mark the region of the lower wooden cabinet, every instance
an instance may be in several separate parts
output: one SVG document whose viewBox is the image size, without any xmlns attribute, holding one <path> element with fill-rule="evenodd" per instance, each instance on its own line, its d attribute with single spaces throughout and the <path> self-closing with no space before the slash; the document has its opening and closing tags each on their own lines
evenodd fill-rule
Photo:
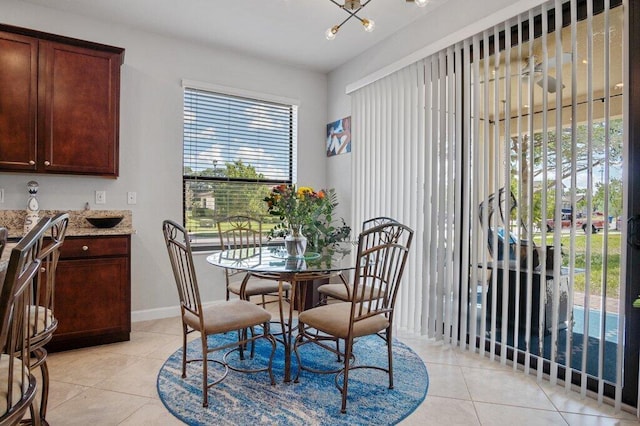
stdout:
<svg viewBox="0 0 640 426">
<path fill-rule="evenodd" d="M 51 351 L 57 351 L 129 340 L 131 326 L 130 279 L 130 235 L 119 235 L 117 236 L 82 237 L 67 237 L 61 249 L 61 255 L 56 274 L 55 303 L 55 315 L 58 320 L 58 327 L 51 342 L 46 347 Z"/>
</svg>

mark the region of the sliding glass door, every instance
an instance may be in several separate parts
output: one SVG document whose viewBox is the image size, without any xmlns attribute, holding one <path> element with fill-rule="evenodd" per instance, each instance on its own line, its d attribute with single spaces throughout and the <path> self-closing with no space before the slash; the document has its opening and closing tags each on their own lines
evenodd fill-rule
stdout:
<svg viewBox="0 0 640 426">
<path fill-rule="evenodd" d="M 354 129 L 363 148 L 353 152 L 354 224 L 370 216 L 389 215 L 414 226 L 419 236 L 408 268 L 411 284 L 398 296 L 399 327 L 443 340 L 513 367 L 574 389 L 576 384 L 583 395 L 593 390 L 599 399 L 614 397 L 616 405 L 637 403 L 640 309 L 632 308 L 632 302 L 640 293 L 640 248 L 640 178 L 640 54 L 624 47 L 640 45 L 640 7 L 620 0 L 555 0 L 444 49 L 355 92 L 352 103 Z M 638 214 L 637 226 L 627 226 L 627 218 Z"/>
<path fill-rule="evenodd" d="M 484 34 L 473 46 L 475 58 L 470 58 L 472 130 L 471 165 L 472 205 L 478 205 L 478 239 L 471 252 L 472 264 L 478 267 L 471 271 L 477 314 L 470 317 L 470 334 L 491 357 L 519 359 L 527 370 L 534 367 L 541 378 L 546 371 L 552 382 L 564 378 L 568 388 L 575 381 L 586 395 L 587 388 L 620 400 L 623 375 L 625 299 L 625 264 L 624 203 L 626 167 L 624 136 L 624 7 L 589 1 L 552 2 L 513 23 Z"/>
<path fill-rule="evenodd" d="M 631 218 L 630 223 L 623 223 L 623 235 L 626 239 L 626 269 L 625 279 L 628 298 L 624 306 L 625 317 L 624 332 L 625 339 L 624 362 L 624 378 L 623 400 L 640 408 L 638 401 L 638 373 L 640 342 L 640 309 L 633 306 L 633 301 L 640 297 L 640 239 L 638 219 L 640 211 L 640 50 L 636 47 L 640 45 L 640 4 L 635 1 L 629 1 L 624 4 L 628 9 L 629 34 L 628 43 L 628 60 L 626 64 L 628 68 L 628 146 L 626 153 L 628 161 L 625 183 L 625 200 L 627 200 L 627 214 L 624 218 Z"/>
</svg>

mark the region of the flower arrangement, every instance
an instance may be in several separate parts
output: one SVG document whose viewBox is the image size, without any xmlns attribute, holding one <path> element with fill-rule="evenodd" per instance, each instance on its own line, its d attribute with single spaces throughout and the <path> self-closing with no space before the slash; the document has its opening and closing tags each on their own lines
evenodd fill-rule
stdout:
<svg viewBox="0 0 640 426">
<path fill-rule="evenodd" d="M 339 225 L 334 224 L 333 212 L 337 204 L 337 196 L 334 189 L 315 191 L 312 187 L 282 184 L 275 186 L 264 200 L 267 204 L 268 213 L 278 217 L 280 222 L 271 230 L 270 237 L 283 237 L 289 234 L 297 236 L 302 233 L 306 236 L 311 247 L 318 249 L 346 239 L 350 236 L 350 228 L 342 219 Z"/>
</svg>

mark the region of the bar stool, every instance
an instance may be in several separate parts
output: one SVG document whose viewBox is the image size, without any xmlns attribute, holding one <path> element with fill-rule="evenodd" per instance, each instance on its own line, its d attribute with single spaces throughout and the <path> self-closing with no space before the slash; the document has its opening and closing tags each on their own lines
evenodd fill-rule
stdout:
<svg viewBox="0 0 640 426">
<path fill-rule="evenodd" d="M 42 245 L 44 235 L 49 223 L 49 218 L 43 218 L 12 250 L 4 282 L 0 291 L 0 346 L 2 350 L 0 357 L 0 425 L 16 425 L 30 409 L 32 424 L 41 425 L 40 418 L 34 405 L 37 390 L 36 379 L 32 372 L 30 350 L 30 333 L 26 333 L 31 313 L 29 307 L 33 299 L 34 284 L 42 262 L 37 255 Z"/>
<path fill-rule="evenodd" d="M 29 311 L 28 325 L 29 339 L 28 347 L 32 357 L 36 361 L 29 366 L 32 372 L 38 368 L 41 376 L 41 385 L 34 404 L 38 405 L 37 415 L 42 424 L 48 424 L 45 419 L 48 400 L 49 386 L 49 373 L 46 361 L 48 353 L 45 346 L 52 338 L 58 324 L 55 314 L 54 306 L 55 296 L 55 276 L 60 253 L 60 248 L 64 241 L 69 220 L 69 215 L 65 212 L 52 218 L 45 230 L 46 238 L 37 255 L 41 263 L 40 270 L 37 278 L 34 282 L 34 290 Z"/>
</svg>

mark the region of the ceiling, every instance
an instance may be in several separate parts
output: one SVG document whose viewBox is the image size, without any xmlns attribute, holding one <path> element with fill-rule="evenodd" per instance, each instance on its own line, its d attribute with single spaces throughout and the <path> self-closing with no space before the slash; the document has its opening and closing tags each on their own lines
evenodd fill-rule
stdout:
<svg viewBox="0 0 640 426">
<path fill-rule="evenodd" d="M 374 19 L 376 27 L 372 33 L 365 32 L 357 20 L 352 19 L 341 28 L 335 40 L 329 42 L 325 37 L 325 31 L 332 26 L 341 23 L 348 15 L 329 0 L 110 0 L 106 1 L 84 0 L 23 0 L 30 3 L 58 10 L 209 46 L 231 50 L 254 56 L 324 73 L 331 71 L 431 11 L 447 0 L 432 0 L 425 8 L 419 8 L 405 0 L 373 0 L 358 14 L 363 18 Z"/>
<path fill-rule="evenodd" d="M 623 72 L 623 63 L 624 51 L 623 43 L 624 15 L 622 6 L 611 9 L 606 20 L 604 13 L 593 16 L 591 34 L 586 20 L 579 21 L 575 27 L 576 49 L 572 49 L 572 26 L 564 27 L 561 32 L 561 67 L 557 66 L 555 33 L 548 35 L 546 41 L 547 52 L 545 57 L 542 38 L 536 38 L 532 45 L 524 41 L 521 51 L 516 47 L 512 48 L 509 57 L 501 53 L 499 66 L 495 66 L 495 56 L 489 56 L 490 74 L 488 92 L 490 109 L 486 115 L 490 120 L 501 119 L 508 113 L 512 117 L 518 116 L 517 107 L 523 108 L 523 113 L 534 112 L 535 128 L 542 128 L 543 109 L 550 112 L 548 116 L 554 116 L 557 99 L 555 90 L 543 90 L 543 73 L 547 72 L 548 85 L 562 75 L 561 103 L 565 109 L 575 101 L 577 106 L 576 113 L 579 122 L 587 122 L 587 105 L 592 105 L 594 118 L 600 119 L 605 113 L 602 101 L 605 96 L 609 97 L 609 114 L 613 117 L 622 116 Z M 503 105 L 506 101 L 506 90 L 505 79 L 510 83 L 510 112 L 498 107 L 499 117 L 496 117 L 494 105 L 496 94 Z M 568 125 L 572 112 L 567 110 L 563 115 L 564 124 Z M 534 78 L 530 80 L 530 60 L 535 64 Z M 572 75 L 574 64 L 576 69 L 575 86 L 574 91 Z M 590 66 L 588 48 L 590 43 L 592 48 Z M 479 68 L 482 74 L 485 62 L 481 61 Z M 507 73 L 506 62 L 508 58 L 511 67 Z M 530 87 L 533 88 L 532 99 L 528 95 Z M 484 86 L 485 80 L 481 74 L 480 83 Z M 589 93 L 595 102 L 589 103 Z M 590 72 L 591 79 L 590 86 L 588 77 Z M 607 31 L 609 39 L 604 39 Z M 544 69 L 545 61 L 548 66 Z"/>
</svg>

